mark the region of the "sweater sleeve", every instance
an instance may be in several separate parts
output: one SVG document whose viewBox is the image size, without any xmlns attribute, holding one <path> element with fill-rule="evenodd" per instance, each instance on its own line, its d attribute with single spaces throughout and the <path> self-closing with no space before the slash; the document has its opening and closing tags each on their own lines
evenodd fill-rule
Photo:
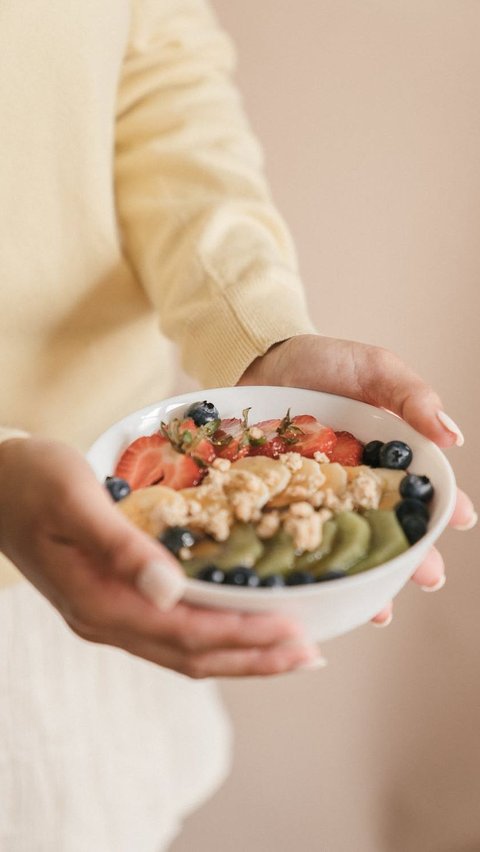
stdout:
<svg viewBox="0 0 480 852">
<path fill-rule="evenodd" d="M 220 30 L 205 0 L 137 0 L 133 5 L 132 28 L 119 91 L 116 136 L 116 197 L 119 223 L 125 255 L 158 312 L 162 332 L 179 345 L 185 370 L 206 385 L 232 385 L 255 357 L 264 354 L 271 345 L 294 335 L 315 332 L 307 311 L 291 238 L 270 197 L 262 170 L 262 155 L 244 116 L 239 95 L 231 80 L 235 57 L 229 38 Z"/>
</svg>

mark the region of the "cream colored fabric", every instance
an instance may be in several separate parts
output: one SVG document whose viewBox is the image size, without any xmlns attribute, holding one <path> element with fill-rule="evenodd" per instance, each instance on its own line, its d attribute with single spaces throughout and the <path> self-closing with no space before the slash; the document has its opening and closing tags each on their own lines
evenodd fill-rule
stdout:
<svg viewBox="0 0 480 852">
<path fill-rule="evenodd" d="M 3 441 L 23 430 L 64 440 L 83 449 L 112 421 L 172 391 L 168 337 L 179 345 L 185 368 L 205 385 L 232 384 L 254 358 L 280 339 L 311 330 L 290 238 L 270 199 L 261 170 L 261 155 L 244 119 L 238 94 L 229 80 L 234 61 L 230 42 L 219 30 L 203 0 L 37 0 L 33 3 L 3 0 L 0 6 L 0 360 L 0 419 Z M 87 645 L 68 632 L 58 616 L 27 584 L 11 585 L 18 575 L 3 561 L 0 565 L 0 726 L 0 846 L 3 852 L 155 852 L 171 838 L 183 813 L 205 797 L 226 770 L 226 726 L 209 686 L 198 686 L 112 650 Z"/>
<path fill-rule="evenodd" d="M 195 682 L 114 649 L 83 642 L 70 632 L 57 612 L 26 582 L 0 593 L 0 849 L 4 852 L 158 852 L 166 847 L 180 828 L 182 817 L 205 799 L 223 778 L 228 769 L 230 729 L 211 682 Z"/>
</svg>

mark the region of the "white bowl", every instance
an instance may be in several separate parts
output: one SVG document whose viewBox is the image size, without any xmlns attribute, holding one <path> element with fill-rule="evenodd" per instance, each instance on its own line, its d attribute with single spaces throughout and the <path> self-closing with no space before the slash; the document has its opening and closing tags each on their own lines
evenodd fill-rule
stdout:
<svg viewBox="0 0 480 852">
<path fill-rule="evenodd" d="M 234 608 L 245 611 L 277 611 L 293 617 L 304 625 L 308 636 L 313 641 L 324 641 L 345 633 L 367 622 L 395 596 L 412 575 L 447 524 L 455 505 L 455 479 L 450 466 L 440 449 L 396 416 L 384 410 L 344 397 L 302 389 L 283 387 L 244 387 L 222 388 L 197 391 L 168 399 L 128 415 L 110 428 L 96 440 L 88 453 L 88 459 L 100 481 L 112 473 L 120 453 L 135 438 L 153 433 L 161 422 L 182 414 L 191 403 L 200 399 L 207 399 L 215 404 L 222 418 L 239 417 L 243 409 L 250 406 L 250 423 L 272 418 L 281 418 L 289 407 L 293 415 L 310 414 L 334 429 L 350 431 L 364 442 L 377 439 L 384 441 L 399 439 L 409 444 L 413 451 L 412 472 L 429 476 L 435 489 L 428 532 L 420 541 L 396 558 L 364 573 L 318 584 L 281 589 L 246 589 L 215 585 L 196 580 L 188 580 L 185 600 L 199 606 Z"/>
</svg>

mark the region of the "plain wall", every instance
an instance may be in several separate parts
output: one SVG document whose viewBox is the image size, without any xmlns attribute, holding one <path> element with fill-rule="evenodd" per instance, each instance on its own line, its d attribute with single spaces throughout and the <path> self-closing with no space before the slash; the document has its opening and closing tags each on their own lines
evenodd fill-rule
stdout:
<svg viewBox="0 0 480 852">
<path fill-rule="evenodd" d="M 466 447 L 448 452 L 460 484 L 480 503 L 478 452 L 479 277 L 480 261 L 480 3 L 469 0 L 215 0 L 218 15 L 237 43 L 240 61 L 238 78 L 253 127 L 263 143 L 273 195 L 294 233 L 314 321 L 325 334 L 377 343 L 396 351 L 440 391 L 447 410 L 465 430 Z M 447 532 L 440 543 L 449 569 L 447 586 L 437 595 L 428 595 L 411 586 L 398 596 L 393 624 L 384 631 L 367 626 L 323 648 L 330 664 L 327 670 L 266 680 L 228 681 L 221 686 L 237 732 L 234 771 L 222 790 L 188 821 L 172 852 L 460 852 L 480 852 L 480 713 L 478 529 L 469 533 Z"/>
</svg>

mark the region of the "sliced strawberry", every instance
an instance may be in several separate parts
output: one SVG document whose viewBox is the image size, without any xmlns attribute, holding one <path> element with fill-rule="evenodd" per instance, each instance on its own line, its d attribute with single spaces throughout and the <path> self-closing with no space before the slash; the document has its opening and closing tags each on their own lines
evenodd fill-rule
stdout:
<svg viewBox="0 0 480 852">
<path fill-rule="evenodd" d="M 162 450 L 163 458 L 163 466 L 164 475 L 162 480 L 162 484 L 177 490 L 194 486 L 198 484 L 203 478 L 205 473 L 205 469 L 195 462 L 194 458 L 186 454 L 179 453 L 170 444 L 166 444 Z"/>
<path fill-rule="evenodd" d="M 181 436 L 185 436 L 185 434 L 189 432 L 193 435 L 197 432 L 199 427 L 196 425 L 192 418 L 187 418 L 183 420 L 179 420 L 171 421 L 178 424 L 178 434 Z"/>
<path fill-rule="evenodd" d="M 208 425 L 198 427 L 191 417 L 183 420 L 175 419 L 168 424 L 162 424 L 161 434 L 169 440 L 172 445 L 178 452 L 186 454 L 199 461 L 200 466 L 207 465 L 214 461 L 216 455 L 215 450 L 211 441 L 211 430 Z"/>
<path fill-rule="evenodd" d="M 278 458 L 280 454 L 286 452 L 288 448 L 284 439 L 278 434 L 278 430 L 282 421 L 277 419 L 262 421 L 250 428 L 259 429 L 263 432 L 264 438 L 257 441 L 250 439 L 250 455 L 258 455 L 267 456 L 273 458 Z"/>
<path fill-rule="evenodd" d="M 133 490 L 159 483 L 177 489 L 194 486 L 200 481 L 203 475 L 203 471 L 190 456 L 177 452 L 166 437 L 156 433 L 150 436 L 141 437 L 132 442 L 123 453 L 118 462 L 115 469 L 115 475 L 127 481 Z"/>
<path fill-rule="evenodd" d="M 238 418 L 222 419 L 219 427 L 213 436 L 212 441 L 215 449 L 216 457 L 225 458 L 233 461 L 249 454 L 249 445 L 245 433 L 245 426 L 244 421 Z"/>
<path fill-rule="evenodd" d="M 363 444 L 353 435 L 346 431 L 336 432 L 337 441 L 331 452 L 327 452 L 331 462 L 336 462 L 346 466 L 356 466 L 361 463 L 363 448 Z"/>
<path fill-rule="evenodd" d="M 210 464 L 215 460 L 216 456 L 215 448 L 209 439 L 203 438 L 195 443 L 191 450 L 186 451 L 192 458 L 199 461 L 201 466 L 202 464 L 206 465 Z"/>
<path fill-rule="evenodd" d="M 303 456 L 312 458 L 316 452 L 320 452 L 330 455 L 337 441 L 336 433 L 329 427 L 326 427 L 314 417 L 310 415 L 300 415 L 292 418 L 290 428 L 286 428 L 285 437 L 290 437 L 289 449 L 299 453 Z"/>
</svg>

